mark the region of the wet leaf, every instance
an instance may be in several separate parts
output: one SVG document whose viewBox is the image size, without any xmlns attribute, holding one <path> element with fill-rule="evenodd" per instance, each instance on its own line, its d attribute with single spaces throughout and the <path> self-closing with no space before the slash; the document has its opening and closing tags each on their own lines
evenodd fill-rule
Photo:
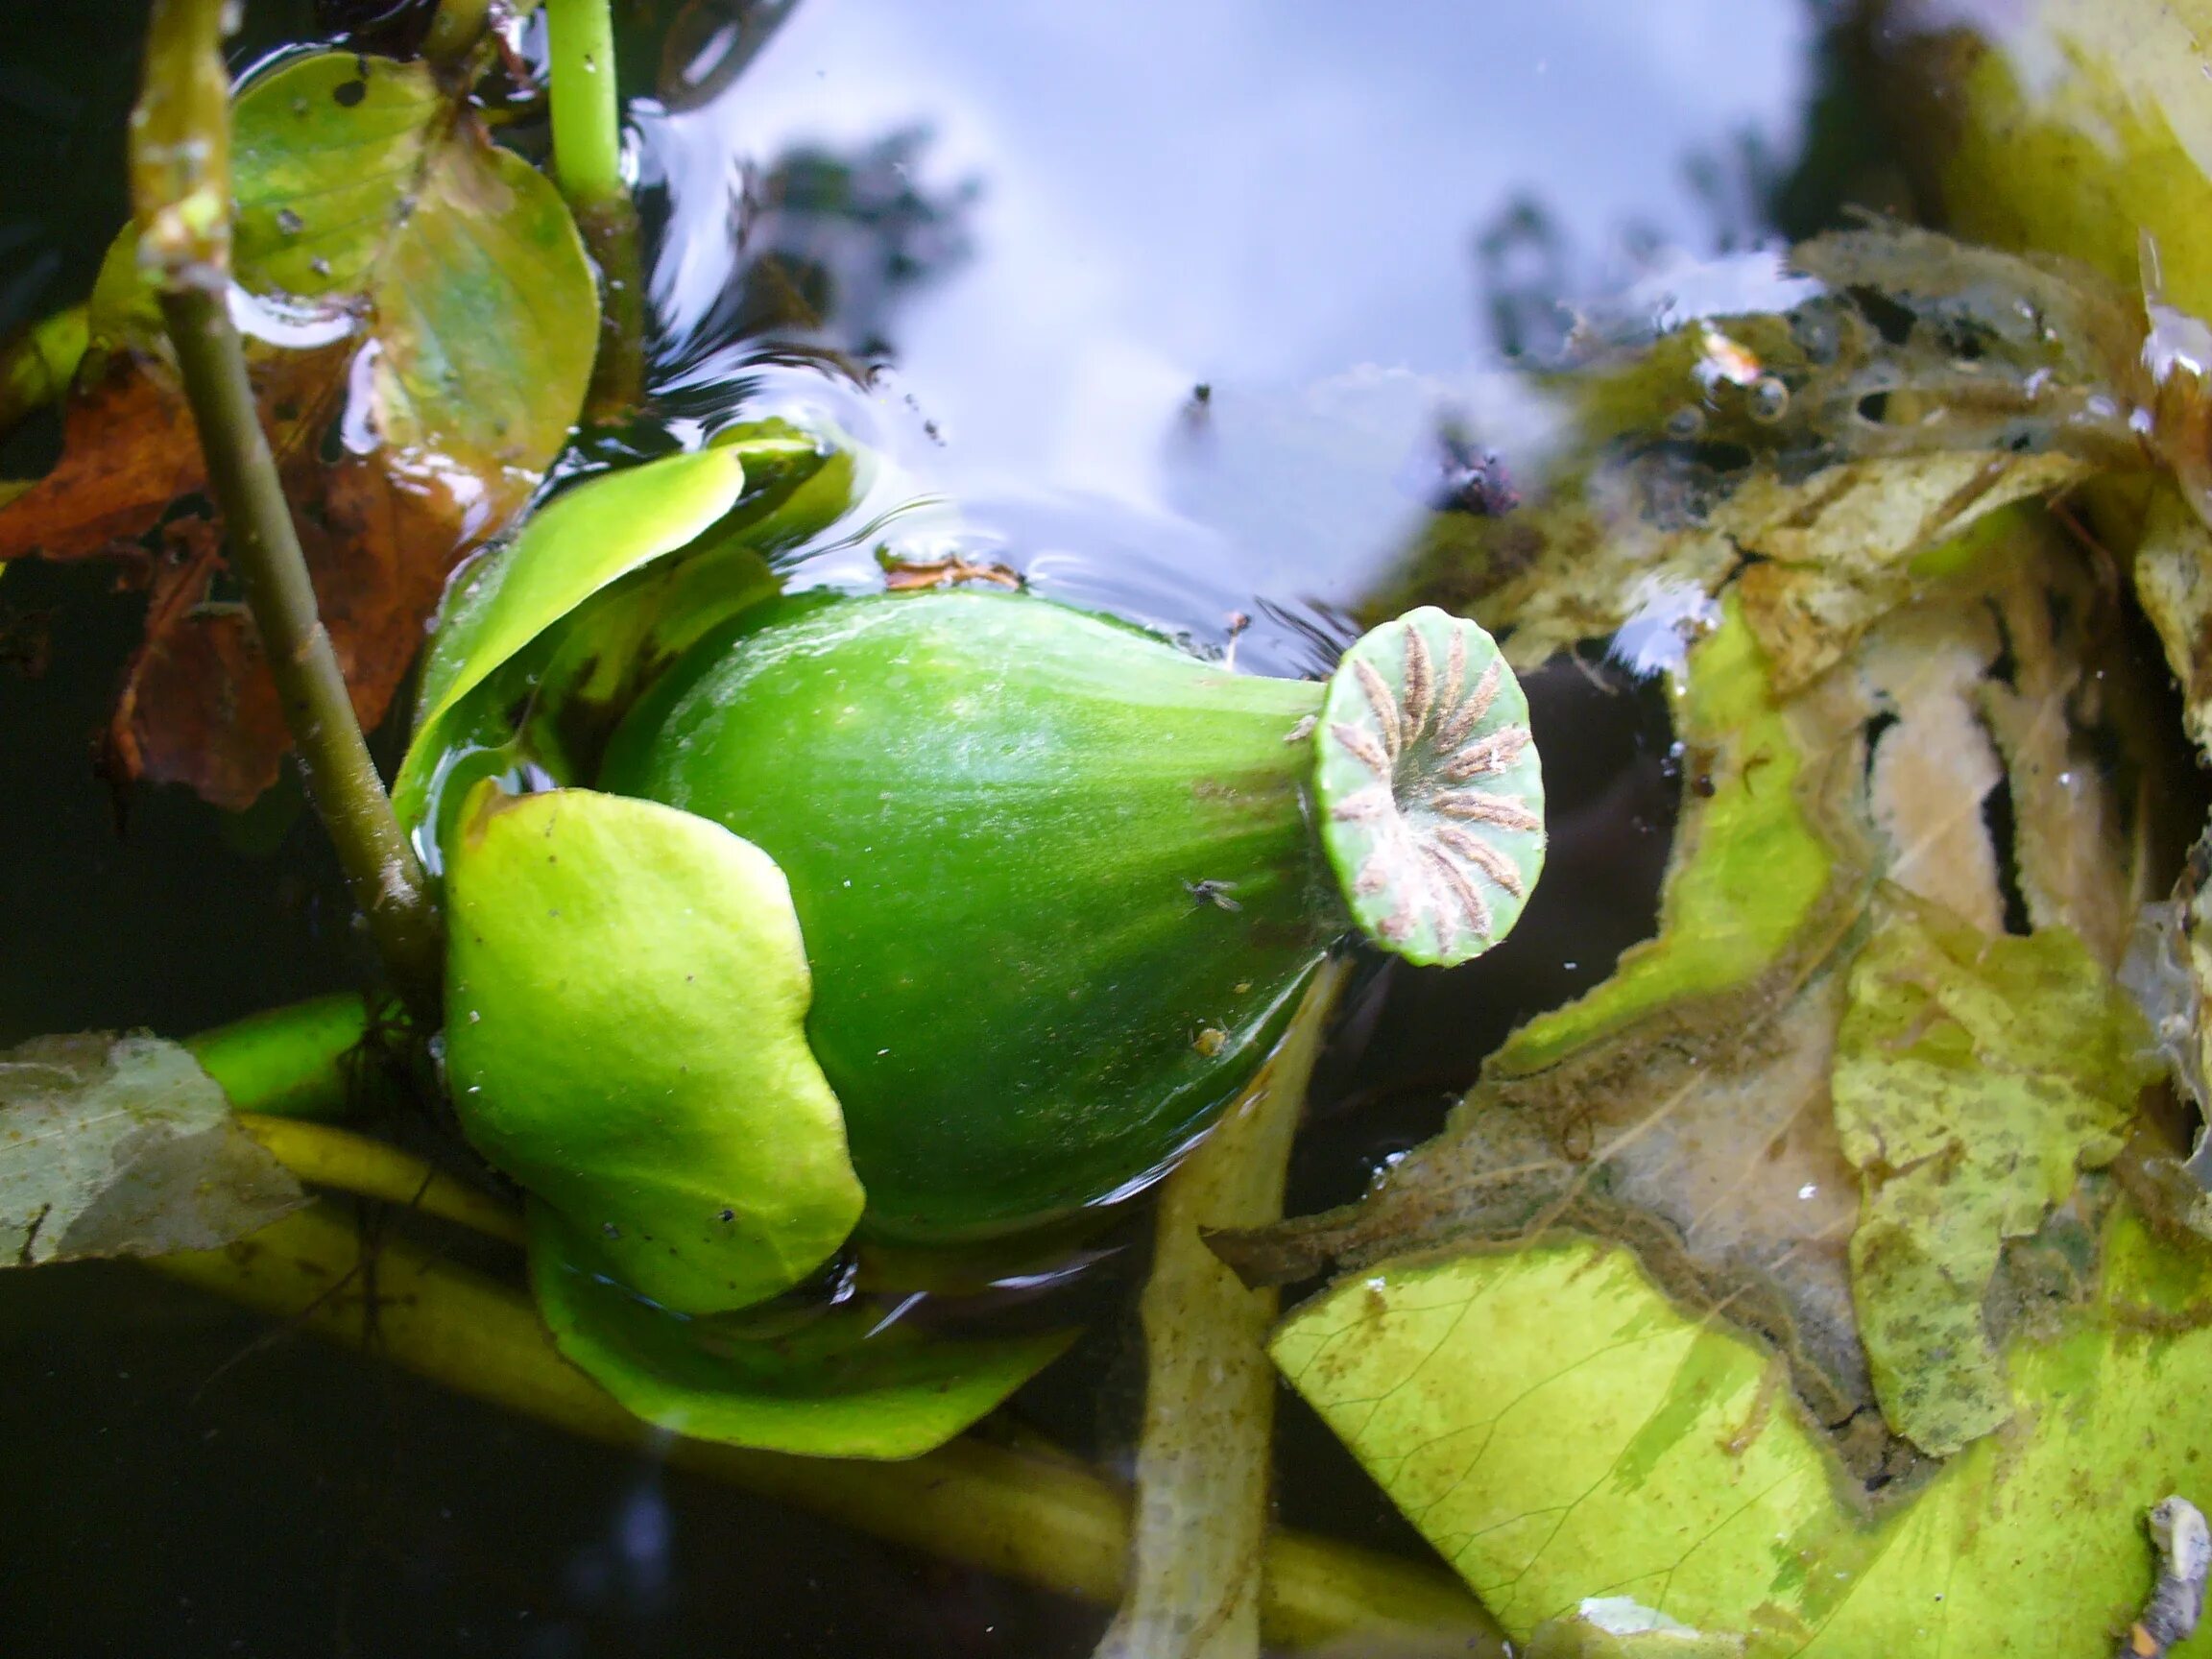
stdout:
<svg viewBox="0 0 2212 1659">
<path fill-rule="evenodd" d="M 576 788 L 508 797 L 483 786 L 469 801 L 448 878 L 447 1067 L 457 1116 L 474 1144 L 575 1232 L 594 1238 L 600 1256 L 635 1289 L 682 1313 L 738 1309 L 786 1290 L 823 1266 L 857 1223 L 865 1196 L 848 1155 L 843 1113 L 808 1046 L 805 1025 L 813 985 L 784 876 L 760 849 L 705 819 L 655 804 Z"/>
<path fill-rule="evenodd" d="M 1897 156 L 1959 233 L 2001 247 L 2046 249 L 2085 261 L 2130 290 L 2140 282 L 2143 235 L 2152 236 L 2174 303 L 2200 316 L 2212 316 L 2212 235 L 2205 219 L 2212 124 L 2201 92 L 2202 10 L 2144 0 L 2031 0 L 2027 4 L 1968 12 L 1935 8 L 1899 14 L 1883 37 L 1885 95 L 1911 133 Z"/>
<path fill-rule="evenodd" d="M 2169 1491 L 2190 1489 L 2212 1442 L 2212 1285 L 2201 1261 L 2160 1243 L 2122 1205 L 2101 1226 L 2104 1277 L 2097 1297 L 2008 1345 L 2005 1373 L 2021 1410 L 2014 1430 L 1979 1441 L 1930 1476 L 1863 1498 L 1803 1416 L 1773 1356 L 1719 1319 L 1684 1312 L 1621 1246 L 1558 1235 L 1508 1251 L 1385 1264 L 1343 1282 L 1286 1320 L 1273 1345 L 1279 1366 L 1519 1641 L 1598 1598 L 1623 1598 L 1715 1639 L 1736 1634 L 1752 1659 L 1954 1651 L 2009 1659 L 2097 1659 L 2149 1592 L 2154 1565 L 2142 1518 Z"/>
<path fill-rule="evenodd" d="M 293 60 L 245 89 L 234 110 L 234 313 L 242 318 L 258 399 L 338 655 L 364 725 L 380 719 L 455 562 L 489 537 L 527 499 L 577 417 L 594 348 L 597 309 L 592 276 L 566 212 L 550 183 L 491 139 L 423 65 L 330 53 Z M 135 561 L 151 590 L 146 645 L 131 667 L 109 745 L 124 774 L 188 782 L 216 804 L 240 808 L 268 785 L 288 740 L 249 616 L 228 595 L 219 534 L 198 515 L 163 516 L 204 485 L 192 421 L 150 333 L 128 232 L 105 267 L 87 321 L 93 342 L 66 413 L 63 458 L 52 473 L 0 512 L 0 556 L 92 557 L 162 526 L 161 553 Z"/>
<path fill-rule="evenodd" d="M 1831 1086 L 1844 1152 L 1864 1176 L 1864 1207 L 1850 1246 L 1860 1330 L 1885 1417 L 1924 1451 L 1944 1457 L 2007 1422 L 2013 1412 L 1996 1354 L 1985 1335 L 1984 1303 L 2004 1241 L 2031 1236 L 2074 1190 L 2078 1171 L 2111 1162 L 2153 1072 L 2140 1057 L 2148 1043 L 2131 1007 L 2075 936 L 2059 928 L 1996 939 L 1932 905 L 1904 901 L 1890 906 L 1852 966 Z"/>
<path fill-rule="evenodd" d="M 812 1456 L 905 1459 L 933 1450 L 968 1428 L 1065 1350 L 1074 1333 L 962 1340 L 931 1334 L 873 1301 L 803 1310 L 787 1320 L 684 1318 L 638 1297 L 612 1278 L 612 1264 L 593 1239 L 574 1234 L 544 1206 L 532 1205 L 532 1270 L 541 1310 L 562 1352 L 642 1420 L 691 1437 Z"/>
<path fill-rule="evenodd" d="M 2130 748 L 2098 750 L 2103 724 L 2134 694 L 2117 646 L 2120 619 L 2073 542 L 2025 503 L 1930 551 L 1915 601 L 1872 624 L 1832 670 L 1785 697 L 1732 585 L 1721 592 L 1719 626 L 1695 645 L 1673 693 L 1686 793 L 1654 938 L 1623 954 L 1612 975 L 1580 1000 L 1533 1020 L 1507 1040 L 1438 1138 L 1402 1159 L 1359 1205 L 1222 1241 L 1248 1278 L 1277 1281 L 1571 1227 L 1628 1245 L 1671 1297 L 1759 1334 L 1787 1364 L 1793 1391 L 1862 1479 L 1895 1479 L 1915 1455 L 1879 1418 L 1855 1294 L 1849 1243 L 1860 1217 L 1862 1177 L 1839 1137 L 1830 1082 L 1851 963 L 1868 936 L 1867 899 L 1880 879 L 1971 920 L 1991 939 L 2007 926 L 2008 882 L 2040 932 L 2077 929 L 2083 978 L 2103 982 L 2140 851 L 2119 809 L 2144 777 Z M 2001 847 L 1984 805 L 1993 790 L 2013 802 L 2014 835 Z M 2008 1292 L 1986 1310 L 1995 1340 L 2026 1305 Z"/>
<path fill-rule="evenodd" d="M 235 1120 L 224 1093 L 182 1046 L 144 1035 L 84 1034 L 37 1039 L 0 1054 L 0 1266 L 212 1248 L 247 1236 L 307 1202 L 294 1178 Z"/>
<path fill-rule="evenodd" d="M 1730 594 L 1716 631 L 1696 645 L 1674 691 L 1687 788 L 1654 938 L 1623 954 L 1614 974 L 1579 1000 L 1530 1022 L 1510 1037 L 1440 1137 L 1409 1154 L 1362 1204 L 1222 1245 L 1247 1275 L 1277 1281 L 1423 1248 L 1514 1237 L 1557 1219 L 1632 1237 L 1680 1296 L 1726 1305 L 1790 1351 L 1823 1422 L 1840 1422 L 1872 1398 L 1853 1326 L 1844 1247 L 1856 1208 L 1856 1178 L 1836 1139 L 1826 1077 L 1842 986 L 1835 964 L 1854 936 L 1868 851 L 1852 826 L 1864 707 L 1849 697 L 1782 711 L 1765 661 Z"/>
<path fill-rule="evenodd" d="M 2143 469 L 2142 440 L 2129 418 L 2157 400 L 2140 362 L 2141 316 L 2131 298 L 2085 269 L 1973 248 L 1926 231 L 1886 228 L 1824 236 L 1791 251 L 1791 264 L 1823 285 L 1786 311 L 1692 319 L 1656 338 L 1611 346 L 1595 327 L 1581 361 L 1537 381 L 1553 404 L 1550 429 L 1534 444 L 1513 432 L 1473 431 L 1469 441 L 1498 445 L 1527 486 L 1522 506 L 1434 515 L 1379 610 L 1428 601 L 1473 615 L 1500 636 L 1516 667 L 1580 641 L 1618 635 L 1616 652 L 1647 668 L 1679 660 L 1647 639 L 1739 571 L 1743 603 L 1787 694 L 1835 664 L 1868 626 L 1913 592 L 1913 562 L 2005 504 L 2063 490 L 2098 468 Z M 2160 425 L 2153 445 L 2188 449 L 2188 431 Z"/>
<path fill-rule="evenodd" d="M 1685 673 L 1671 679 L 1676 730 L 1690 789 L 1665 887 L 1657 936 L 1624 953 L 1612 975 L 1574 1003 L 1532 1020 L 1516 1031 L 1492 1067 L 1499 1075 L 1528 1075 L 1680 998 L 1739 991 L 1774 967 L 1808 926 L 1836 878 L 1836 852 L 1815 822 L 1817 776 L 1807 776 L 1827 757 L 1810 752 L 1815 735 L 1781 713 L 1769 662 L 1756 642 L 1736 589 L 1729 590 L 1719 627 L 1691 650 Z"/>
<path fill-rule="evenodd" d="M 2167 661 L 2182 689 L 2184 732 L 2200 750 L 2212 755 L 2212 535 L 2175 491 L 2159 491 L 2150 505 L 2133 565 L 2134 591 L 2163 644 Z"/>
<path fill-rule="evenodd" d="M 866 457 L 836 436 L 772 420 L 722 433 L 709 448 L 593 477 L 557 496 L 455 583 L 424 662 L 417 732 L 393 787 L 396 809 L 408 825 L 427 819 L 441 794 L 450 801 L 461 792 L 438 768 L 456 748 L 472 752 L 486 776 L 525 755 L 563 781 L 588 781 L 606 737 L 641 685 L 719 622 L 777 590 L 766 561 L 834 522 L 865 489 Z"/>
</svg>

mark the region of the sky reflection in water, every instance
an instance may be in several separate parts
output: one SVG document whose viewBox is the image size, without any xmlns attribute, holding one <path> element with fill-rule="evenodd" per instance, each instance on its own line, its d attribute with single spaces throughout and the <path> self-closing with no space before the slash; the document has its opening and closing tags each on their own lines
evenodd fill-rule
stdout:
<svg viewBox="0 0 2212 1659">
<path fill-rule="evenodd" d="M 922 10 L 885 0 L 808 0 L 728 90 L 701 109 L 645 117 L 652 170 L 667 174 L 673 214 L 655 293 L 665 325 L 680 335 L 700 326 L 729 276 L 714 250 L 738 159 L 763 165 L 803 141 L 852 153 L 900 128 L 928 128 L 915 181 L 934 193 L 975 179 L 971 258 L 907 298 L 892 322 L 898 370 L 869 435 L 955 500 L 1062 596 L 1078 597 L 1087 559 L 1112 556 L 1140 589 L 1193 579 L 1262 599 L 1349 601 L 1420 512 L 1435 408 L 1452 403 L 1509 430 L 1539 418 L 1498 374 L 1477 240 L 1521 199 L 1539 203 L 1565 252 L 1551 271 L 1493 273 L 1579 293 L 1636 274 L 1631 247 L 1702 256 L 1755 228 L 1754 209 L 1695 187 L 1691 158 L 1736 156 L 1744 138 L 1785 166 L 1797 148 L 1813 44 L 1809 8 L 1704 0 L 1648 9 L 1574 0 L 1545 9 L 1428 1 L 1360 9 L 1246 0 L 1092 8 L 986 0 Z M 1297 651 L 1261 627 L 1250 648 L 1265 658 Z"/>
</svg>

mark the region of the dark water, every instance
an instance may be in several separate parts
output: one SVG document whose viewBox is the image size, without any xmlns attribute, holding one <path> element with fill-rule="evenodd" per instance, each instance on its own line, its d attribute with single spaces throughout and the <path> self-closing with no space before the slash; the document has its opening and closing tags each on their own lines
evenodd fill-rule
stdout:
<svg viewBox="0 0 2212 1659">
<path fill-rule="evenodd" d="M 1239 662 L 1269 672 L 1316 673 L 1349 634 L 1345 617 L 1437 489 L 1436 410 L 1510 408 L 1502 361 L 1557 339 L 1560 295 L 1600 290 L 1822 220 L 1868 149 L 1803 0 L 1315 6 L 1256 0 L 1116 6 L 808 0 L 717 96 L 697 85 L 733 34 L 695 8 L 661 65 L 671 5 L 633 13 L 624 38 L 659 325 L 650 418 L 589 445 L 596 459 L 668 447 L 735 415 L 824 407 L 960 509 L 962 538 L 1026 571 L 1040 589 L 1225 645 L 1240 613 Z M 90 1267 L 0 1275 L 1 1654 L 1083 1654 L 1105 1614 L 903 1552 L 445 1395 L 132 1271 Z M 143 609 L 103 571 L 22 565 L 0 586 L 0 1044 L 46 1030 L 143 1025 L 175 1035 L 350 980 L 360 958 L 333 865 L 291 785 L 233 821 L 173 790 L 114 790 L 94 773 L 94 743 Z M 1591 986 L 1647 926 L 1672 809 L 1657 700 L 1612 670 L 1554 665 L 1530 685 L 1555 820 L 1551 871 L 1517 935 L 1486 961 L 1448 976 L 1378 972 L 1353 999 L 1294 1174 L 1295 1206 L 1342 1201 L 1382 1159 L 1431 1132 L 1483 1050 L 1519 1018 Z M 13 5 L 0 69 L 0 329 L 79 298 L 124 212 L 120 156 L 143 5 Z M 1016 1400 L 1017 1415 L 1110 1462 L 1122 1455 L 1141 1377 L 1125 1322 Z M 1284 1520 L 1418 1553 L 1422 1548 L 1312 1419 L 1286 1398 L 1281 1486 Z M 241 61 L 318 27 L 308 8 L 255 4 Z"/>
</svg>

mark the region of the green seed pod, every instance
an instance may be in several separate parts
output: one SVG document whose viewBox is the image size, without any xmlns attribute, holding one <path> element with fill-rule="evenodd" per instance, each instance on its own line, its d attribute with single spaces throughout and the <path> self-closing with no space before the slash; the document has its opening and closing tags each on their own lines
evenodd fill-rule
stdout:
<svg viewBox="0 0 2212 1659">
<path fill-rule="evenodd" d="M 788 878 L 817 985 L 808 1040 L 841 1102 L 874 1235 L 929 1240 L 1031 1225 L 1147 1178 L 1197 1134 L 1263 1050 L 1342 918 L 1303 812 L 1312 745 L 1290 734 L 1319 708 L 1319 685 L 1232 674 L 1126 627 L 1021 595 L 948 592 L 788 602 L 700 643 L 616 735 L 600 784 L 715 820 L 768 853 Z"/>
<path fill-rule="evenodd" d="M 450 925 L 448 1066 L 457 1111 L 474 1142 L 533 1193 L 541 1286 L 565 1352 L 655 1420 L 694 1421 L 712 1391 L 687 1335 L 614 1337 L 627 1313 L 588 1286 L 625 1285 L 661 1311 L 710 1319 L 805 1282 L 854 1232 L 888 1244 L 943 1248 L 1026 1231 L 1142 1188 L 1188 1148 L 1261 1062 L 1330 943 L 1353 930 L 1419 964 L 1465 961 L 1510 928 L 1542 863 L 1541 782 L 1520 689 L 1479 626 L 1425 610 L 1363 637 L 1327 685 L 1237 674 L 1133 627 L 1027 595 L 955 591 L 777 598 L 761 553 L 824 534 L 866 469 L 840 448 L 770 426 L 722 449 L 613 475 L 565 494 L 464 589 L 433 656 L 422 724 L 395 796 L 445 875 Z M 560 789 L 499 803 L 548 773 Z M 853 1419 L 852 1447 L 889 1443 Z"/>
</svg>

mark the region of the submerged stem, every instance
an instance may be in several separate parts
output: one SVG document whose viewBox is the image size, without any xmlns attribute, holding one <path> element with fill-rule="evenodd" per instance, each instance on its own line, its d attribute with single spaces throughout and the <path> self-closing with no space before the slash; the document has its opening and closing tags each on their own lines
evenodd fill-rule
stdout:
<svg viewBox="0 0 2212 1659">
<path fill-rule="evenodd" d="M 1275 1382 L 1264 1341 L 1277 1310 L 1274 1291 L 1248 1289 L 1204 1242 L 1204 1229 L 1262 1227 L 1280 1219 L 1288 1154 L 1326 1022 L 1348 974 L 1348 959 L 1334 956 L 1321 965 L 1280 1046 L 1204 1142 L 1166 1179 L 1157 1214 L 1154 1264 L 1141 1304 L 1147 1367 L 1129 1584 L 1116 1619 L 1096 1650 L 1098 1659 L 1257 1659 L 1261 1645 L 1262 1553 L 1267 1528 Z"/>
<path fill-rule="evenodd" d="M 364 1078 L 361 1061 L 382 1012 L 357 993 L 339 993 L 258 1013 L 186 1039 L 184 1046 L 238 1110 L 297 1118 L 327 1119 L 346 1116 L 356 1110 L 356 1084 Z"/>
<path fill-rule="evenodd" d="M 150 1264 L 174 1278 L 300 1324 L 342 1344 L 374 1351 L 419 1375 L 582 1435 L 620 1445 L 643 1445 L 655 1434 L 558 1356 L 528 1299 L 519 1291 L 447 1262 L 402 1235 L 378 1243 L 373 1279 L 362 1272 L 366 1246 L 354 1228 L 327 1204 L 317 1203 L 224 1250 L 159 1257 Z M 1118 1594 L 1128 1543 L 1129 1504 L 1120 1491 L 1059 1454 L 1030 1454 L 969 1437 L 911 1461 L 891 1463 L 802 1458 L 682 1438 L 664 1443 L 670 1463 L 836 1520 L 873 1535 L 1085 1599 L 1104 1602 Z M 1465 1589 L 1437 1570 L 1321 1539 L 1278 1533 L 1267 1545 L 1262 1622 L 1271 1640 L 1297 1647 L 1383 1626 L 1455 1632 L 1453 1651 L 1486 1652 L 1488 1623 Z"/>
<path fill-rule="evenodd" d="M 413 1013 L 434 1018 L 441 974 L 440 929 L 421 868 L 399 827 L 373 763 L 331 643 L 319 618 L 314 589 L 253 398 L 240 339 L 228 311 L 229 103 L 220 54 L 224 0 L 156 0 L 149 29 L 144 86 L 131 125 L 132 179 L 141 261 L 159 279 L 161 308 L 238 573 L 315 803 L 395 986 Z"/>
<path fill-rule="evenodd" d="M 283 1166 L 304 1182 L 395 1204 L 455 1223 L 486 1237 L 519 1247 L 527 1243 L 523 1217 L 513 1206 L 439 1170 L 414 1155 L 376 1139 L 334 1126 L 283 1117 L 240 1112 L 238 1121 Z"/>
</svg>

